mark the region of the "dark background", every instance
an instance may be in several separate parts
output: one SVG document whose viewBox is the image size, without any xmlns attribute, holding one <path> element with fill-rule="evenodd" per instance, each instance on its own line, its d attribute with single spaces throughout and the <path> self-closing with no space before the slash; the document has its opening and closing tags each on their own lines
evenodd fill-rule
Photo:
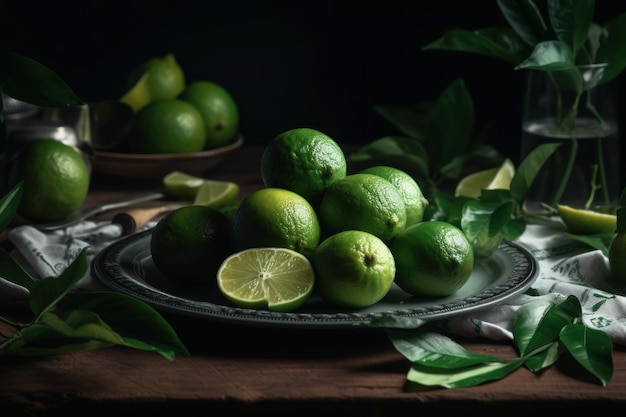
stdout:
<svg viewBox="0 0 626 417">
<path fill-rule="evenodd" d="M 519 155 L 521 100 L 524 72 L 514 70 L 510 64 L 485 56 L 441 51 L 422 51 L 422 47 L 455 26 L 467 29 L 507 25 L 494 1 L 441 0 L 435 1 L 402 0 L 362 1 L 319 0 L 281 1 L 244 0 L 191 2 L 50 1 L 2 1 L 0 32 L 4 47 L 37 60 L 57 72 L 84 101 L 94 101 L 120 97 L 127 88 L 126 81 L 132 70 L 149 58 L 173 53 L 184 70 L 187 81 L 202 79 L 218 82 L 231 92 L 240 109 L 240 131 L 249 143 L 265 143 L 281 132 L 296 127 L 310 127 L 323 131 L 341 143 L 365 143 L 397 131 L 374 111 L 375 105 L 406 104 L 436 98 L 455 78 L 463 78 L 475 104 L 477 129 L 492 121 L 495 127 L 488 141 L 514 159 Z M 597 0 L 595 21 L 602 24 L 626 10 L 625 1 Z M 619 87 L 622 96 L 624 81 L 621 75 Z"/>
</svg>

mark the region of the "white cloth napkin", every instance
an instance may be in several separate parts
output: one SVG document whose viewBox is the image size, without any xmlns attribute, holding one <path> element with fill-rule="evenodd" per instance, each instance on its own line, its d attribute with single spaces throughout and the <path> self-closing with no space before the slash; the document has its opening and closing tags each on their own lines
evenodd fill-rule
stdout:
<svg viewBox="0 0 626 417">
<path fill-rule="evenodd" d="M 609 269 L 608 260 L 602 253 L 570 238 L 554 229 L 539 225 L 528 225 L 526 231 L 516 242 L 528 249 L 538 261 L 540 268 L 538 278 L 532 286 L 540 296 L 520 295 L 512 298 L 499 305 L 442 321 L 436 324 L 446 330 L 465 337 L 481 336 L 493 340 L 512 340 L 512 324 L 515 313 L 522 304 L 539 299 L 562 300 L 573 294 L 579 299 L 583 308 L 584 325 L 607 332 L 614 344 L 626 345 L 626 301 L 625 292 L 611 286 L 608 281 Z M 44 233 L 30 226 L 19 226 L 9 231 L 9 238 L 15 247 L 12 255 L 35 279 L 58 275 L 77 255 L 84 248 L 88 248 L 87 257 L 91 261 L 98 252 L 122 236 L 120 226 L 105 222 L 84 222 L 67 229 Z M 5 280 L 0 271 L 0 306 L 25 306 L 28 299 L 28 291 Z M 102 290 L 106 287 L 88 272 L 77 284 L 76 290 Z M 145 227 L 155 226 L 153 221 Z"/>
</svg>

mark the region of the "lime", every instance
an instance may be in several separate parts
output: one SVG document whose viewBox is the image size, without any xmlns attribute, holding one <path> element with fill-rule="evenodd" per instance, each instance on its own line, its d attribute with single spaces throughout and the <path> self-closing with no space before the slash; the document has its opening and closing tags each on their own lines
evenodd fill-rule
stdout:
<svg viewBox="0 0 626 417">
<path fill-rule="evenodd" d="M 201 115 L 195 107 L 189 103 L 179 99 L 167 99 L 153 102 L 142 108 L 134 117 L 130 133 L 122 145 L 128 152 L 135 153 L 157 154 L 168 153 L 183 153 L 198 152 L 204 149 L 205 137 L 205 131 Z"/>
<path fill-rule="evenodd" d="M 404 290 L 413 295 L 425 297 L 443 297 L 453 294 L 469 280 L 473 269 L 474 259 L 474 252 L 471 244 L 462 230 L 449 223 L 441 221 L 430 221 L 419 223 L 408 227 L 388 244 L 396 261 L 396 272 L 395 283 Z"/>
<path fill-rule="evenodd" d="M 326 237 L 345 230 L 359 230 L 371 233 L 386 242 L 390 240 L 406 227 L 406 206 L 400 194 L 394 185 L 380 176 L 366 173 L 358 173 L 349 175 L 336 181 L 328 187 L 322 198 L 318 212 L 323 234 Z"/>
<path fill-rule="evenodd" d="M 90 182 L 90 171 L 82 155 L 74 148 L 54 139 L 40 139 L 28 143 L 22 150 L 18 158 L 15 168 L 15 180 L 24 180 L 23 192 L 18 211 L 20 215 L 27 219 L 35 221 L 53 221 L 65 219 L 82 205 L 88 193 Z"/>
<path fill-rule="evenodd" d="M 602 213 L 590 210 L 573 208 L 567 205 L 557 205 L 558 213 L 570 233 L 577 234 L 593 234 L 613 232 L 617 229 L 617 216 L 613 214 Z"/>
<path fill-rule="evenodd" d="M 236 183 L 227 181 L 208 180 L 208 178 L 199 188 L 194 200 L 194 204 L 198 205 L 217 206 L 228 202 L 235 199 L 239 192 L 239 187 Z"/>
<path fill-rule="evenodd" d="M 182 92 L 179 96 L 180 99 L 187 101 L 196 107 L 202 116 L 205 127 L 206 138 L 205 143 L 205 149 L 213 149 L 225 146 L 231 143 L 235 140 L 239 125 L 239 113 L 237 105 L 230 93 L 223 87 L 217 83 L 206 81 L 196 81 L 189 84 Z"/>
<path fill-rule="evenodd" d="M 281 133 L 268 144 L 262 156 L 261 167 L 262 178 L 266 187 L 284 188 L 295 192 L 301 195 L 317 208 L 323 193 L 330 184 L 346 176 L 347 169 L 345 156 L 342 150 L 334 140 L 322 132 L 308 128 L 297 128 Z"/>
<path fill-rule="evenodd" d="M 243 199 L 234 214 L 232 219 L 235 235 L 236 249 L 241 250 L 256 247 L 281 247 L 291 249 L 304 254 L 308 256 L 318 245 L 320 238 L 320 225 L 316 212 L 306 199 L 297 193 L 288 190 L 276 188 L 263 188 L 253 192 Z"/>
<path fill-rule="evenodd" d="M 153 261 L 158 270 L 167 278 L 181 284 L 204 284 L 215 285 L 216 273 L 222 261 L 228 256 L 234 252 L 232 240 L 232 227 L 229 219 L 220 211 L 212 207 L 196 205 L 182 207 L 171 212 L 157 222 L 152 232 L 150 244 L 150 249 Z"/>
<path fill-rule="evenodd" d="M 240 307 L 285 312 L 293 311 L 302 305 L 312 293 L 315 281 L 315 276 L 313 268 L 309 260 L 303 255 L 298 252 L 284 248 L 251 248 L 231 255 L 223 261 L 217 273 L 217 281 L 220 291 L 230 302 Z"/>
<path fill-rule="evenodd" d="M 191 201 L 195 200 L 199 188 L 205 181 L 205 179 L 200 177 L 194 176 L 181 171 L 172 171 L 163 177 L 163 184 L 172 197 L 179 200 L 186 200 Z"/>
<path fill-rule="evenodd" d="M 316 275 L 316 287 L 323 299 L 328 302 L 341 307 L 352 308 L 362 308 L 370 306 L 381 300 L 389 291 L 393 283 L 396 269 L 393 255 L 385 243 L 380 239 L 372 234 L 363 231 L 347 230 L 330 236 L 321 242 L 314 252 L 312 259 Z"/>
<path fill-rule="evenodd" d="M 162 57 L 151 58 L 134 70 L 129 79 L 129 89 L 119 100 L 129 105 L 136 112 L 150 103 L 160 100 L 176 98 L 185 88 L 185 77 L 182 69 L 173 54 L 169 54 Z"/>
<path fill-rule="evenodd" d="M 389 166 L 371 166 L 359 172 L 377 175 L 391 182 L 397 189 L 405 204 L 407 212 L 406 221 L 406 225 L 408 226 L 422 221 L 425 207 L 429 203 L 424 197 L 420 187 L 413 177 L 401 169 Z"/>
<path fill-rule="evenodd" d="M 461 179 L 457 185 L 455 192 L 455 196 L 462 196 L 474 198 L 479 198 L 483 189 L 509 189 L 511 181 L 515 173 L 515 167 L 510 159 L 506 159 L 501 166 L 473 173 Z"/>
</svg>

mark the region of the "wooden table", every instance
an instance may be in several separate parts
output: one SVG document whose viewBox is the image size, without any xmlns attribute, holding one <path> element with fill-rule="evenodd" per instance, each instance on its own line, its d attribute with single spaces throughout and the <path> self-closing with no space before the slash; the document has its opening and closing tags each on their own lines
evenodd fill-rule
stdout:
<svg viewBox="0 0 626 417">
<path fill-rule="evenodd" d="M 613 356 L 615 377 L 605 389 L 595 381 L 581 377 L 575 364 L 564 359 L 538 376 L 522 368 L 500 381 L 464 389 L 419 389 L 406 383 L 406 374 L 411 364 L 394 349 L 383 330 L 377 329 L 331 330 L 283 329 L 225 324 L 164 313 L 192 354 L 168 361 L 157 354 L 116 347 L 97 351 L 38 358 L 0 357 L 0 410 L 4 416 L 27 415 L 70 415 L 109 416 L 113 413 L 142 411 L 147 415 L 212 415 L 245 413 L 252 415 L 291 416 L 302 413 L 332 416 L 350 413 L 362 416 L 383 416 L 411 412 L 536 412 L 552 405 L 560 412 L 595 407 L 603 414 L 610 403 L 626 404 L 626 349 L 616 347 Z M 244 195 L 261 186 L 259 167 L 261 147 L 244 145 L 242 149 L 229 156 L 207 176 L 211 178 L 238 181 Z M 88 204 L 141 189 L 158 188 L 158 184 L 122 184 L 95 176 Z M 474 352 L 510 357 L 517 356 L 512 345 L 482 340 L 456 340 Z M 17 314 L 21 312 L 0 310 L 0 315 Z"/>
</svg>

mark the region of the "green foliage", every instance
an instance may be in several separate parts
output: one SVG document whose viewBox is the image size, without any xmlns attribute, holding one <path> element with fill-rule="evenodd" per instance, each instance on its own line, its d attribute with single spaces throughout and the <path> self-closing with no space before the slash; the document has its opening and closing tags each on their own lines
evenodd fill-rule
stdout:
<svg viewBox="0 0 626 417">
<path fill-rule="evenodd" d="M 29 323 L 15 323 L 1 316 L 0 320 L 10 325 L 14 331 L 8 335 L 0 334 L 0 354 L 22 356 L 44 355 L 93 350 L 116 345 L 159 353 L 168 360 L 173 360 L 176 354 L 190 354 L 173 329 L 155 309 L 141 301 L 121 294 L 110 292 L 97 292 L 76 296 L 68 296 L 72 288 L 87 271 L 88 265 L 85 249 L 58 277 L 46 277 L 36 281 L 18 264 L 6 250 L 0 247 L 0 267 L 4 278 L 30 291 L 29 304 L 33 317 Z M 56 107 L 83 104 L 62 79 L 46 67 L 26 57 L 8 51 L 0 51 L 0 90 L 15 98 L 38 105 Z M 0 231 L 5 230 L 16 213 L 23 191 L 23 183 L 19 182 L 0 201 Z M 0 124 L 3 120 L 0 101 Z"/>
<path fill-rule="evenodd" d="M 387 334 L 396 349 L 412 363 L 407 376 L 408 381 L 425 386 L 438 386 L 449 388 L 470 387 L 503 378 L 522 366 L 535 374 L 554 364 L 565 355 L 569 355 L 579 363 L 582 369 L 596 378 L 602 386 L 607 386 L 613 376 L 612 351 L 612 342 L 604 332 L 586 327 L 582 322 L 582 310 L 579 300 L 572 295 L 559 303 L 539 300 L 525 304 L 516 313 L 513 325 L 514 342 L 520 357 L 511 359 L 490 355 L 477 354 L 467 350 L 448 337 L 437 333 L 411 330 L 388 329 Z"/>
</svg>

